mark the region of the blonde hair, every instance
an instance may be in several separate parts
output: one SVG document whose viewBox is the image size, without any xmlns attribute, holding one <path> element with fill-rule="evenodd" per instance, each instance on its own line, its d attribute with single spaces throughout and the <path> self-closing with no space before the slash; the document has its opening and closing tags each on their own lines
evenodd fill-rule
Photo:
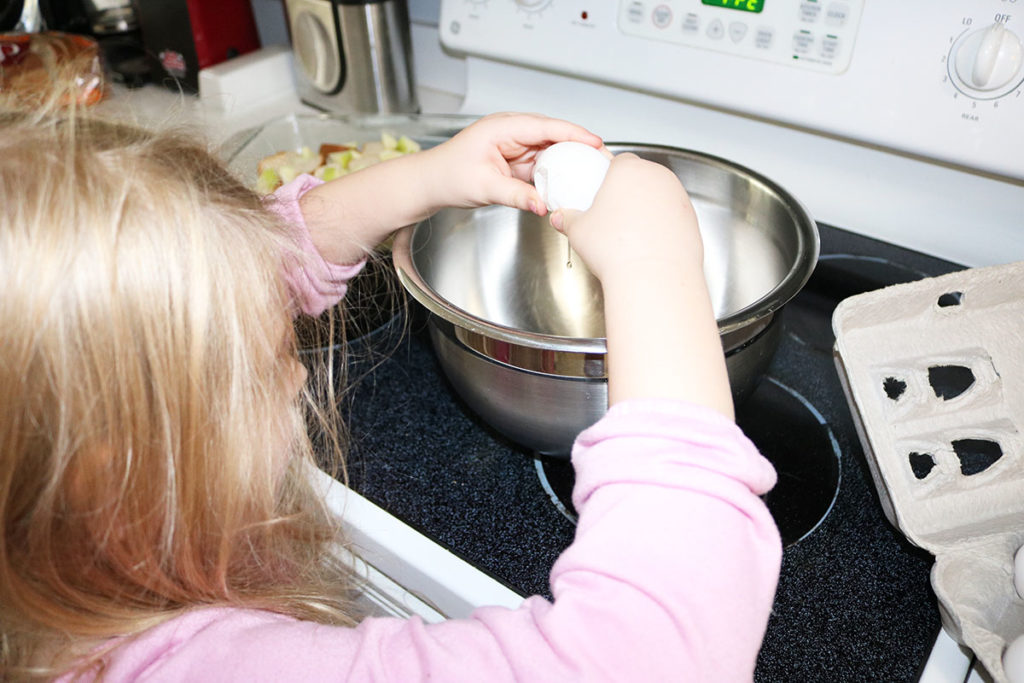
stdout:
<svg viewBox="0 0 1024 683">
<path fill-rule="evenodd" d="M 303 474 L 313 457 L 302 406 L 288 389 L 298 368 L 289 297 L 279 275 L 292 241 L 257 196 L 229 175 L 202 146 L 189 139 L 71 115 L 0 113 L 0 498 L 0 648 L 0 679 L 52 675 L 81 664 L 102 670 L 102 642 L 132 635 L 199 605 L 251 606 L 327 623 L 352 624 L 347 570 L 325 550 L 338 539 L 338 528 Z"/>
</svg>

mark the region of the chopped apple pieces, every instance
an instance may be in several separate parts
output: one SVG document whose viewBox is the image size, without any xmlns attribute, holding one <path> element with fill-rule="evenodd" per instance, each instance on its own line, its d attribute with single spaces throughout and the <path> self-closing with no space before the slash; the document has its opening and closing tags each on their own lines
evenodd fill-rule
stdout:
<svg viewBox="0 0 1024 683">
<path fill-rule="evenodd" d="M 315 153 L 308 146 L 292 151 L 282 151 L 261 160 L 258 166 L 257 191 L 262 194 L 269 194 L 281 185 L 290 181 L 302 173 L 309 173 L 326 182 L 385 160 L 420 151 L 419 143 L 405 135 L 397 137 L 385 132 L 379 141 L 366 142 L 360 147 L 358 143 L 334 144 L 323 143 Z"/>
</svg>

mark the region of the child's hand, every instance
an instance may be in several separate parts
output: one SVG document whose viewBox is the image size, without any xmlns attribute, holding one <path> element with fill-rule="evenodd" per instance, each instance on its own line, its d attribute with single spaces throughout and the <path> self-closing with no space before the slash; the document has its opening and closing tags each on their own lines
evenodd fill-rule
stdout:
<svg viewBox="0 0 1024 683">
<path fill-rule="evenodd" d="M 443 144 L 421 153 L 424 161 L 429 160 L 431 172 L 429 177 L 436 180 L 434 199 L 438 208 L 446 206 L 471 208 L 493 204 L 501 204 L 544 216 L 548 210 L 530 180 L 537 154 L 552 143 L 574 140 L 601 149 L 602 139 L 579 126 L 562 120 L 531 114 L 504 113 L 487 116 L 474 123 Z"/>
<path fill-rule="evenodd" d="M 585 212 L 559 209 L 552 216 L 552 224 L 567 234 L 572 246 L 602 284 L 608 354 L 609 403 L 641 398 L 677 399 L 705 405 L 732 419 L 733 407 L 724 355 L 703 271 L 703 250 L 696 214 L 684 188 L 672 170 L 628 153 L 614 158 L 591 208 Z"/>
<path fill-rule="evenodd" d="M 322 256 L 330 263 L 347 264 L 356 262 L 398 228 L 415 223 L 446 207 L 472 208 L 499 203 L 545 216 L 547 209 L 530 180 L 536 156 L 543 149 L 556 142 L 577 141 L 600 148 L 601 139 L 578 126 L 565 121 L 529 114 L 496 114 L 480 119 L 444 143 L 433 148 L 380 163 L 316 187 L 304 194 L 300 200 L 301 211 L 313 241 Z"/>
<path fill-rule="evenodd" d="M 620 271 L 635 272 L 645 263 L 664 262 L 680 270 L 702 272 L 703 251 L 695 213 L 687 193 L 674 173 L 665 166 L 625 153 L 614 158 L 592 206 L 589 211 L 558 210 L 551 215 L 551 222 L 554 227 L 567 235 L 573 247 L 594 274 L 602 280 Z"/>
</svg>

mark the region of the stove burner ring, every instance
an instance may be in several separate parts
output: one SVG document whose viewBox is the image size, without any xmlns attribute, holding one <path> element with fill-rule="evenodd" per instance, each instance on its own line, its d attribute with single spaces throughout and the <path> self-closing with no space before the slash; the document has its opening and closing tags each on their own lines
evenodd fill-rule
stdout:
<svg viewBox="0 0 1024 683">
<path fill-rule="evenodd" d="M 815 270 L 805 286 L 797 296 L 783 310 L 784 328 L 789 335 L 805 346 L 831 354 L 835 340 L 831 325 L 832 313 L 840 301 L 851 296 L 890 285 L 914 281 L 927 277 L 927 273 L 881 257 L 841 253 L 821 255 Z"/>
<path fill-rule="evenodd" d="M 565 461 L 555 462 L 540 455 L 535 455 L 534 460 L 535 471 L 542 488 L 557 510 L 574 524 L 578 522 L 578 516 L 571 502 L 571 492 L 574 479 L 570 465 Z M 568 495 L 564 492 L 568 481 Z M 567 464 L 569 472 L 565 472 Z"/>
<path fill-rule="evenodd" d="M 817 529 L 832 510 L 838 497 L 841 475 L 841 452 L 834 434 L 821 413 L 802 395 L 771 376 L 766 376 L 752 396 L 738 411 L 737 422 L 745 433 L 774 465 L 778 474 L 778 484 L 763 497 L 779 528 L 784 545 L 790 546 L 806 538 Z M 561 514 L 574 523 L 578 520 L 570 498 L 575 476 L 570 462 L 536 455 L 534 465 L 541 487 Z"/>
</svg>

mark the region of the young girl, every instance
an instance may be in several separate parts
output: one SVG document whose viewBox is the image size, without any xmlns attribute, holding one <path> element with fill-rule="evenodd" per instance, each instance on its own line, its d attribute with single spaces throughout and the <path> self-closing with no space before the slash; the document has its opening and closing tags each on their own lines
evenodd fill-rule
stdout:
<svg viewBox="0 0 1024 683">
<path fill-rule="evenodd" d="M 348 569 L 331 558 L 339 527 L 314 494 L 305 474 L 313 460 L 299 393 L 305 377 L 291 331 L 297 309 L 315 315 L 338 301 L 370 249 L 396 229 L 443 207 L 502 203 L 543 215 L 548 211 L 528 180 L 537 151 L 552 143 L 572 139 L 600 148 L 598 137 L 570 123 L 532 115 L 487 116 L 437 148 L 386 162 L 326 184 L 301 176 L 264 204 L 193 141 L 82 118 L 0 113 L 0 511 L 0 585 L 1 677 L 127 680 L 750 680 L 766 624 L 780 566 L 780 536 L 759 496 L 772 486 L 775 472 L 734 424 L 725 365 L 702 271 L 702 252 L 695 214 L 684 190 L 670 170 L 626 154 L 616 158 L 591 210 L 556 212 L 551 220 L 604 285 L 609 355 L 610 411 L 575 443 L 577 536 L 551 572 L 553 602 L 534 596 L 516 610 L 483 607 L 470 618 L 426 626 L 417 619 L 357 618 L 350 606 Z"/>
</svg>

